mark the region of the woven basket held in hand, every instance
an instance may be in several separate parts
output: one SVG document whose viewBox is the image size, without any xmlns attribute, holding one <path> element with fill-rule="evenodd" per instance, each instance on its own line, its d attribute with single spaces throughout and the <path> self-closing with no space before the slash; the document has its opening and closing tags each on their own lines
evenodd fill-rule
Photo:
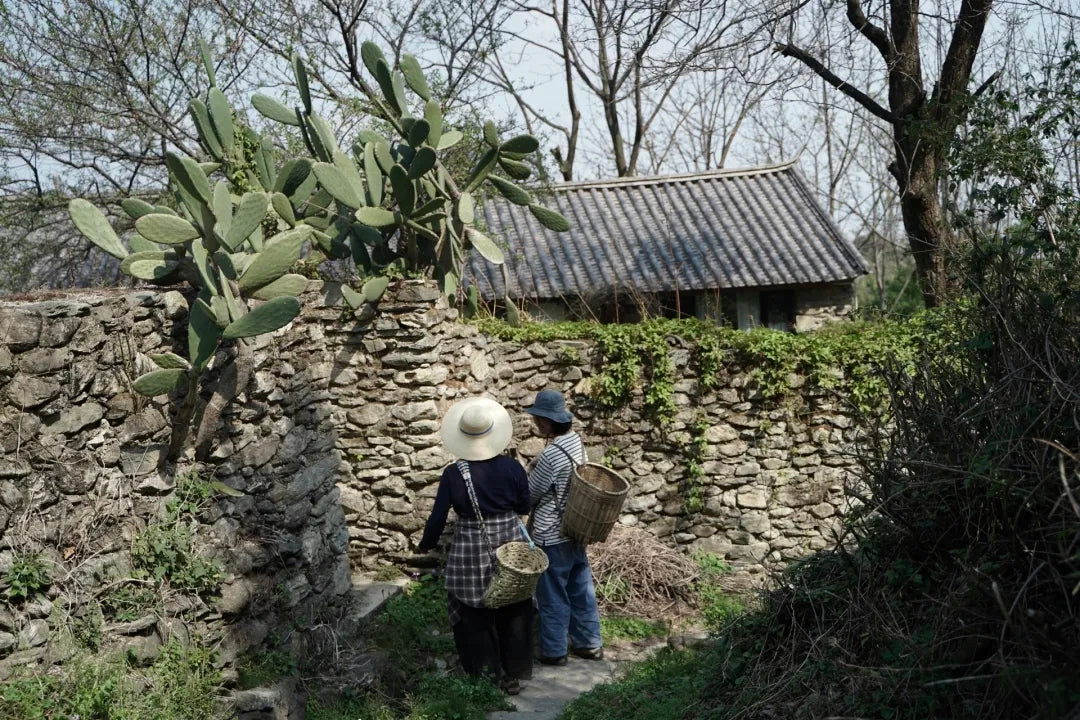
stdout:
<svg viewBox="0 0 1080 720">
<path fill-rule="evenodd" d="M 498 608 L 531 598 L 534 594 L 540 575 L 548 568 L 548 557 L 542 549 L 527 542 L 515 541 L 503 544 L 495 550 L 496 565 L 493 576 L 481 599 L 484 606 L 490 608 Z"/>
<path fill-rule="evenodd" d="M 630 486 L 622 476 L 603 465 L 592 463 L 584 463 L 576 468 L 571 479 L 562 525 L 562 533 L 570 539 L 584 544 L 604 541 L 617 520 Z"/>
</svg>

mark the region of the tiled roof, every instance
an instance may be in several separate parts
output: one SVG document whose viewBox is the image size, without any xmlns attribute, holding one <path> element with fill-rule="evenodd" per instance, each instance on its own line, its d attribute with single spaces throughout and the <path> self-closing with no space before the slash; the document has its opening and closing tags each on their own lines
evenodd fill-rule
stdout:
<svg viewBox="0 0 1080 720">
<path fill-rule="evenodd" d="M 539 201 L 568 217 L 572 228 L 564 234 L 544 229 L 527 209 L 494 196 L 482 205 L 482 216 L 491 237 L 505 246 L 511 297 L 540 299 L 584 295 L 618 287 L 647 292 L 792 285 L 850 280 L 866 272 L 865 261 L 819 205 L 803 177 L 790 163 L 776 166 L 662 177 L 580 182 L 557 185 Z M 465 274 L 474 278 L 483 297 L 503 297 L 503 271 L 475 254 Z"/>
</svg>

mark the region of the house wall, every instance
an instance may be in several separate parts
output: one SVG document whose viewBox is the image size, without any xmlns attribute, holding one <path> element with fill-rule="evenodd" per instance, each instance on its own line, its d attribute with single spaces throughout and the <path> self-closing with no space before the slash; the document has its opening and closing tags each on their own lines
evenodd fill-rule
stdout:
<svg viewBox="0 0 1080 720">
<path fill-rule="evenodd" d="M 806 332 L 819 329 L 829 322 L 850 317 L 856 309 L 856 299 L 853 282 L 826 285 L 817 285 L 801 287 L 795 291 L 795 332 Z"/>
<path fill-rule="evenodd" d="M 815 330 L 830 322 L 850 317 L 855 308 L 854 283 L 837 283 L 799 286 L 788 289 L 792 298 L 792 321 L 788 328 L 800 333 Z M 727 291 L 714 290 L 695 293 L 693 297 L 694 316 L 700 319 L 731 323 L 741 329 L 749 329 L 763 325 L 762 288 L 747 288 Z M 532 319 L 542 322 L 558 322 L 572 318 L 566 303 L 560 300 L 546 300 L 527 304 L 526 311 Z"/>
</svg>

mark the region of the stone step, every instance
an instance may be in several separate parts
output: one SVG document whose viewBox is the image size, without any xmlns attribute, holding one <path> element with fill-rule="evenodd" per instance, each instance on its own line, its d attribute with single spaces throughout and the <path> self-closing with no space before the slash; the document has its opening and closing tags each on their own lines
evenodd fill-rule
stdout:
<svg viewBox="0 0 1080 720">
<path fill-rule="evenodd" d="M 362 623 L 375 617 L 390 599 L 400 594 L 404 587 L 411 581 L 406 577 L 402 577 L 391 580 L 380 580 L 367 573 L 358 572 L 353 574 L 352 578 L 353 590 L 353 601 L 350 619 Z"/>
</svg>

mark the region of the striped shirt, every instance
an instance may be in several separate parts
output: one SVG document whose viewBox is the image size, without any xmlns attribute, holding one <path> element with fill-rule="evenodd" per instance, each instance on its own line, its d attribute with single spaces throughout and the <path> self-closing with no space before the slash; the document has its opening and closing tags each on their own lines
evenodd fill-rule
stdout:
<svg viewBox="0 0 1080 720">
<path fill-rule="evenodd" d="M 529 489 L 532 503 L 535 507 L 532 534 L 535 543 L 543 547 L 569 542 L 561 533 L 562 512 L 565 508 L 570 479 L 575 465 L 585 462 L 586 456 L 585 449 L 580 437 L 576 432 L 571 431 L 557 437 L 545 447 L 537 459 L 529 475 Z"/>
</svg>

